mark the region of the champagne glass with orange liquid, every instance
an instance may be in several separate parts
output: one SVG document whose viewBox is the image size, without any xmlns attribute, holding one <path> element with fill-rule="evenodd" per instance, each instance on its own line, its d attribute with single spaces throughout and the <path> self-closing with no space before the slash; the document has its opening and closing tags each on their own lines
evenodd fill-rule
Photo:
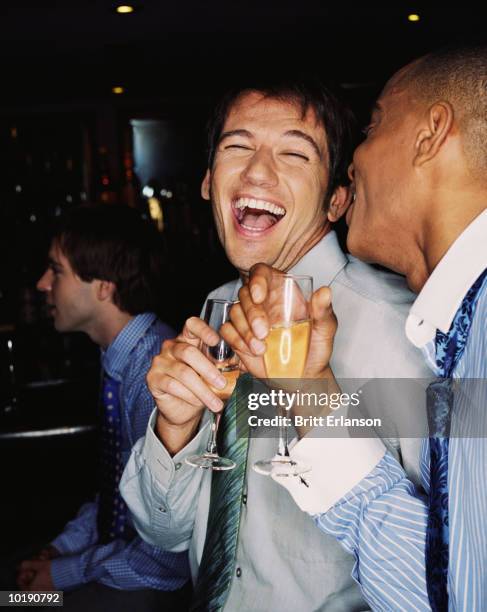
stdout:
<svg viewBox="0 0 487 612">
<path fill-rule="evenodd" d="M 269 320 L 270 330 L 266 340 L 266 351 L 264 355 L 264 362 L 267 377 L 273 385 L 286 387 L 295 386 L 297 382 L 288 379 L 300 379 L 304 372 L 308 354 L 311 332 L 310 300 L 313 292 L 313 279 L 309 276 L 275 273 L 270 282 L 264 307 Z M 252 467 L 259 474 L 279 476 L 297 476 L 311 470 L 309 467 L 292 460 L 289 455 L 287 429 L 281 417 L 280 422 L 277 454 L 273 458 L 257 461 Z M 283 408 L 279 408 L 279 415 L 283 417 L 287 416 Z M 281 379 L 282 386 L 277 379 Z"/>
<path fill-rule="evenodd" d="M 201 345 L 202 352 L 217 368 L 227 381 L 226 386 L 222 389 L 210 386 L 211 390 L 226 404 L 234 390 L 239 373 L 239 358 L 225 341 L 221 337 L 216 346 Z M 186 463 L 194 467 L 219 471 L 230 470 L 236 467 L 235 462 L 219 455 L 217 447 L 217 432 L 222 412 L 212 413 L 211 435 L 205 452 L 201 455 L 194 455 L 186 458 Z M 221 299 L 207 299 L 204 321 L 218 332 L 223 324 L 230 320 L 230 309 L 235 302 Z"/>
</svg>

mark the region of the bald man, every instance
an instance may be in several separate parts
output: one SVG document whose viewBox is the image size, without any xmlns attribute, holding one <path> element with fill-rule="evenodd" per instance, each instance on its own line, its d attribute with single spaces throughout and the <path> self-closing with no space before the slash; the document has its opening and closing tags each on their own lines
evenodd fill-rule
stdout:
<svg viewBox="0 0 487 612">
<path fill-rule="evenodd" d="M 428 496 L 422 499 L 398 463 L 377 439 L 318 439 L 306 435 L 293 447 L 291 458 L 311 464 L 317 455 L 322 465 L 333 465 L 333 469 L 314 468 L 306 488 L 296 479 L 275 479 L 287 487 L 300 507 L 311 514 L 323 532 L 335 536 L 357 560 L 353 572 L 373 610 L 487 610 L 487 490 L 484 477 L 487 472 L 487 397 L 485 381 L 487 368 L 487 47 L 443 49 L 418 59 L 395 74 L 386 85 L 375 106 L 364 142 L 356 149 L 350 171 L 356 197 L 346 216 L 349 226 L 348 245 L 352 254 L 366 261 L 379 263 L 407 276 L 409 287 L 419 294 L 411 309 L 405 326 L 408 339 L 423 352 L 424 357 L 437 379 L 427 391 L 430 438 L 424 441 L 421 455 L 423 483 Z M 250 353 L 253 338 L 262 339 L 263 301 L 271 268 L 260 266 L 252 271 L 250 281 L 232 318 L 241 340 L 233 336 L 233 344 Z M 329 307 L 330 293 L 324 292 L 314 298 L 317 317 L 328 321 L 331 339 L 337 323 Z M 335 385 L 332 369 L 322 368 L 322 375 Z M 322 350 L 330 355 L 331 342 Z"/>
</svg>

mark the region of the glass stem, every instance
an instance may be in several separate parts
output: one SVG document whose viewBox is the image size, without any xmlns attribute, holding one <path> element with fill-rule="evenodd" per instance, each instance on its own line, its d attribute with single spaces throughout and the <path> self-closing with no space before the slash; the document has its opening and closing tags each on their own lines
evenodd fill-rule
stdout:
<svg viewBox="0 0 487 612">
<path fill-rule="evenodd" d="M 211 433 L 209 441 L 207 445 L 206 454 L 218 456 L 217 445 L 217 434 L 221 416 L 222 412 L 221 411 L 217 413 L 212 413 L 211 429 Z"/>
<path fill-rule="evenodd" d="M 279 405 L 279 417 L 280 415 L 279 424 L 279 430 L 278 451 L 277 455 L 285 457 L 289 456 L 287 434 L 287 428 L 283 424 L 285 416 L 285 410 Z"/>
</svg>

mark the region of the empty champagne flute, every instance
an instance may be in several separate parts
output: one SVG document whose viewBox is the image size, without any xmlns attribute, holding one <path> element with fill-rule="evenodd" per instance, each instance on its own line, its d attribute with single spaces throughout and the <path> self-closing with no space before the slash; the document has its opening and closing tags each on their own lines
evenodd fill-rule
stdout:
<svg viewBox="0 0 487 612">
<path fill-rule="evenodd" d="M 313 277 L 281 273 L 283 274 L 274 274 L 270 283 L 266 300 L 263 305 L 269 320 L 270 330 L 266 340 L 266 351 L 264 356 L 267 379 L 298 379 L 302 377 L 307 359 L 311 333 L 310 301 L 313 291 Z M 286 477 L 299 475 L 309 471 L 309 466 L 294 461 L 289 457 L 287 428 L 280 419 L 278 446 L 276 455 L 272 458 L 257 461 L 253 466 L 254 470 L 260 474 Z M 279 408 L 280 417 L 285 417 L 283 408 Z M 283 381 L 284 387 L 290 383 Z"/>
<path fill-rule="evenodd" d="M 239 358 L 225 341 L 221 338 L 216 346 L 201 345 L 201 349 L 204 354 L 217 368 L 227 381 L 226 386 L 222 389 L 211 386 L 211 390 L 226 404 L 234 390 L 239 373 Z M 230 470 L 236 467 L 235 462 L 218 454 L 217 445 L 217 433 L 222 411 L 217 413 L 211 412 L 211 433 L 206 450 L 202 455 L 194 455 L 186 458 L 186 463 L 194 467 L 219 471 Z M 234 301 L 218 299 L 207 299 L 204 319 L 207 324 L 218 332 L 223 324 L 230 320 L 229 313 Z"/>
</svg>

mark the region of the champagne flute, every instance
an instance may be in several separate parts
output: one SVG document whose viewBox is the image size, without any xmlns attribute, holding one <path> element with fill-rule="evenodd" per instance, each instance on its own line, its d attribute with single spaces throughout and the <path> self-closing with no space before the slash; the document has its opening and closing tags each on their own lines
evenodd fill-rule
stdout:
<svg viewBox="0 0 487 612">
<path fill-rule="evenodd" d="M 269 320 L 270 330 L 266 340 L 266 351 L 264 356 L 267 379 L 298 379 L 302 377 L 307 359 L 311 333 L 311 320 L 309 304 L 313 291 L 313 277 L 281 273 L 273 275 L 264 305 Z M 284 418 L 280 418 L 278 446 L 276 455 L 270 459 L 260 460 L 253 464 L 253 469 L 260 474 L 286 477 L 299 475 L 310 471 L 310 467 L 292 460 L 289 455 L 287 429 Z M 285 410 L 279 406 L 279 416 L 284 417 Z"/>
<path fill-rule="evenodd" d="M 238 357 L 226 342 L 221 337 L 216 346 L 201 345 L 202 352 L 217 368 L 227 381 L 226 386 L 222 389 L 210 386 L 211 390 L 226 404 L 234 390 L 239 373 L 239 361 Z M 212 412 L 211 433 L 206 450 L 202 455 L 194 455 L 186 458 L 185 462 L 194 467 L 219 471 L 230 470 L 236 467 L 235 462 L 218 454 L 217 445 L 217 433 L 222 411 L 216 413 Z M 207 301 L 204 319 L 210 327 L 218 331 L 224 323 L 230 320 L 230 310 L 235 301 L 216 299 L 208 299 Z"/>
</svg>

